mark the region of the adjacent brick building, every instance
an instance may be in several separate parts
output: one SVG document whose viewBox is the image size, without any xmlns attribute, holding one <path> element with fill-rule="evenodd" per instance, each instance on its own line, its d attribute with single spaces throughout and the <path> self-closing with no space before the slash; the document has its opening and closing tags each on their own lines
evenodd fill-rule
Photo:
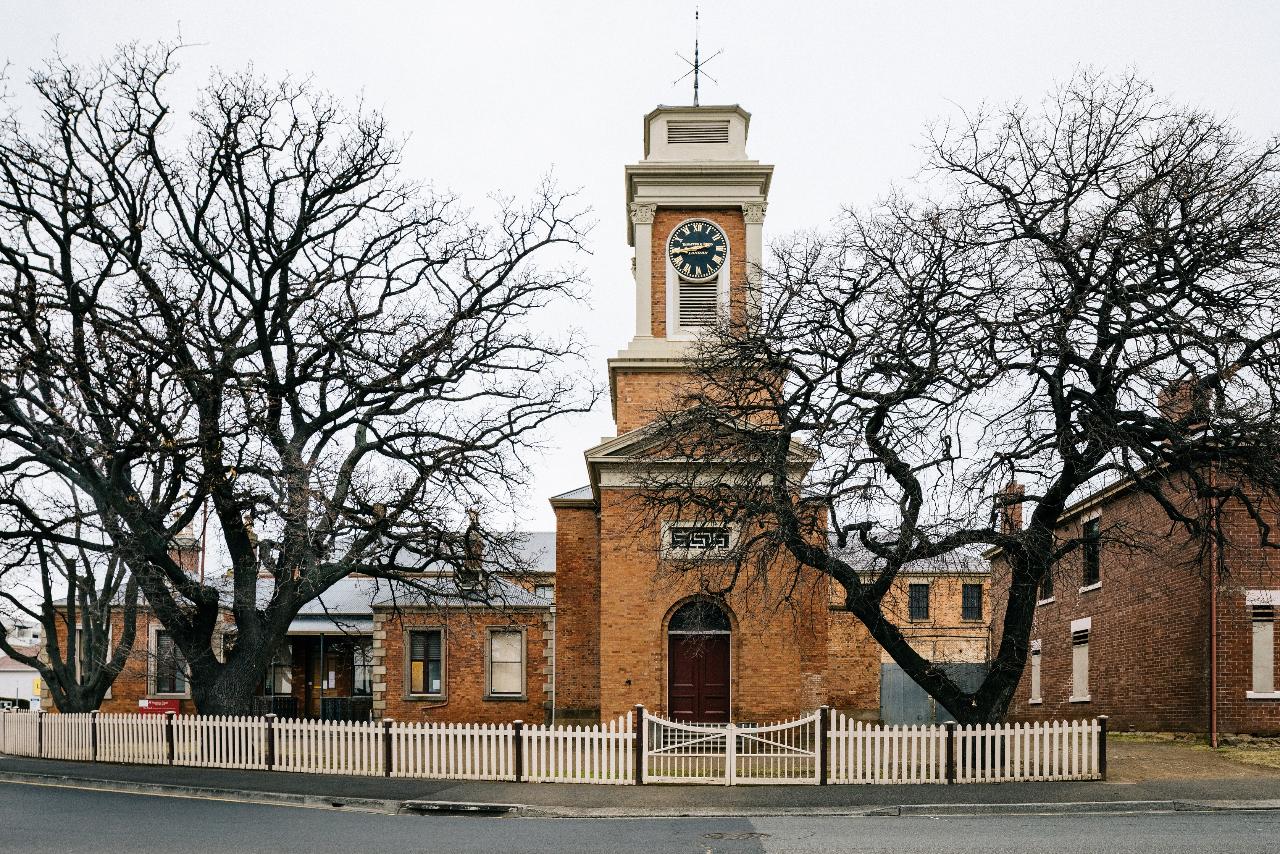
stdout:
<svg viewBox="0 0 1280 854">
<path fill-rule="evenodd" d="M 1211 544 L 1194 540 L 1171 522 L 1155 500 L 1122 481 L 1089 496 L 1068 509 L 1061 534 L 1084 537 L 1086 544 L 1065 558 L 1041 590 L 1031 634 L 1031 655 L 1008 714 L 1011 720 L 1044 720 L 1109 715 L 1113 729 L 1266 734 L 1280 734 L 1280 696 L 1273 625 L 1275 608 L 1280 604 L 1280 552 L 1260 545 L 1257 527 L 1240 506 L 1229 507 L 1224 527 L 1230 544 L 1219 555 Z M 1002 556 L 992 552 L 995 613 L 1002 613 L 1008 584 Z M 1194 511 L 1192 493 L 1175 480 L 1168 494 L 1185 510 Z"/>
</svg>

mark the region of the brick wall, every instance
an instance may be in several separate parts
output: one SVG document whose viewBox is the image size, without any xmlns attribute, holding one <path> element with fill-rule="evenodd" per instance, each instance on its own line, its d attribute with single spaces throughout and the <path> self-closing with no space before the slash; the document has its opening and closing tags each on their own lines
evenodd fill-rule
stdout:
<svg viewBox="0 0 1280 854">
<path fill-rule="evenodd" d="M 543 609 L 508 612 L 441 610 L 374 611 L 373 689 L 374 718 L 390 717 L 397 720 L 502 723 L 519 719 L 533 724 L 546 720 L 548 696 L 549 611 Z M 487 628 L 523 627 L 526 632 L 526 696 L 520 699 L 485 698 Z M 408 628 L 444 628 L 444 698 L 408 698 L 406 690 L 405 632 Z"/>
<path fill-rule="evenodd" d="M 1101 552 L 1101 587 L 1083 592 L 1083 554 L 1078 548 L 1056 568 L 1053 601 L 1037 607 L 1030 640 L 1040 640 L 1042 704 L 1030 704 L 1030 660 L 1009 711 L 1010 720 L 1045 720 L 1109 715 L 1113 729 L 1205 731 L 1208 725 L 1208 579 L 1195 547 L 1182 532 L 1172 529 L 1160 507 L 1150 497 L 1127 491 L 1099 507 L 1104 540 Z M 1089 702 L 1069 702 L 1072 685 L 1071 621 L 1091 617 L 1089 644 Z M 998 610 L 992 629 L 998 633 L 1007 596 L 1007 571 L 999 558 L 992 568 L 997 590 L 992 603 Z M 1141 538 L 1143 548 L 1131 548 L 1105 539 L 1122 534 Z M 1064 530 L 1076 536 L 1080 532 L 1081 518 L 1074 519 Z"/>
<path fill-rule="evenodd" d="M 1243 732 L 1268 735 L 1280 735 L 1280 699 L 1246 698 L 1252 687 L 1252 622 L 1246 599 L 1246 590 L 1280 590 L 1280 550 L 1260 545 L 1256 524 L 1239 504 L 1233 504 L 1223 525 L 1230 544 L 1223 554 L 1226 573 L 1218 591 L 1218 712 L 1220 732 Z M 1275 684 L 1280 687 L 1280 654 L 1274 654 Z M 1280 508 L 1271 505 L 1266 513 L 1273 521 L 1280 516 Z"/>
<path fill-rule="evenodd" d="M 741 208 L 701 209 L 660 208 L 656 211 L 653 223 L 651 253 L 652 336 L 666 337 L 667 305 L 666 301 L 667 273 L 667 246 L 670 233 L 679 223 L 691 218 L 707 219 L 720 227 L 726 236 L 730 249 L 728 269 L 731 305 L 740 304 L 746 279 L 745 240 L 745 221 Z"/>
<path fill-rule="evenodd" d="M 645 526 L 626 489 L 601 490 L 600 565 L 600 698 L 602 718 L 610 719 L 641 703 L 656 714 L 666 714 L 667 672 L 667 619 L 680 603 L 701 591 L 696 575 L 662 570 L 657 557 L 658 531 Z M 733 719 L 749 721 L 778 720 L 806 713 L 826 702 L 827 618 L 826 585 L 814 578 L 805 578 L 785 605 L 778 601 L 790 573 L 778 570 L 731 594 L 726 599 L 734 629 L 731 641 L 731 699 Z"/>
<path fill-rule="evenodd" d="M 599 684 L 600 612 L 600 567 L 598 518 L 594 507 L 556 507 L 556 561 L 557 565 L 556 628 L 557 664 L 555 698 L 557 719 L 580 719 L 593 722 L 599 718 L 600 702 Z"/>
<path fill-rule="evenodd" d="M 116 678 L 107 697 L 100 706 L 100 711 L 107 713 L 137 713 L 139 700 L 163 696 L 164 700 L 174 698 L 166 695 L 154 695 L 149 692 L 150 682 L 149 673 L 150 648 L 155 630 L 161 628 L 159 621 L 145 608 L 139 608 L 136 624 L 136 634 L 132 650 L 123 668 Z M 123 632 L 123 615 L 117 610 L 113 610 L 111 621 L 112 625 L 111 644 L 115 643 Z M 67 633 L 65 623 L 60 619 L 57 623 L 57 635 L 60 653 L 65 660 L 67 647 Z M 42 684 L 42 707 L 47 711 L 56 711 L 47 687 Z M 180 698 L 180 714 L 192 714 L 196 712 L 194 704 L 189 698 Z"/>
</svg>

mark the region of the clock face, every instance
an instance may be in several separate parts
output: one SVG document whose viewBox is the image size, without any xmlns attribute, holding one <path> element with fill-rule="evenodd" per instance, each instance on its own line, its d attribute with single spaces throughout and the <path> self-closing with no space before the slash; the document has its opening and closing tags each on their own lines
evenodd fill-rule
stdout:
<svg viewBox="0 0 1280 854">
<path fill-rule="evenodd" d="M 668 241 L 668 256 L 675 270 L 684 277 L 697 280 L 710 278 L 722 268 L 727 254 L 727 243 L 723 232 L 714 224 L 705 220 L 693 220 L 684 223 L 673 231 Z"/>
</svg>

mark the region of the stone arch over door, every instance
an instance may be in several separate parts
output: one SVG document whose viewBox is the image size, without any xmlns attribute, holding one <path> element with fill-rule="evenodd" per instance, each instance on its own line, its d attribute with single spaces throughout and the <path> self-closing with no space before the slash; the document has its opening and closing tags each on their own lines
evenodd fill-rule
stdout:
<svg viewBox="0 0 1280 854">
<path fill-rule="evenodd" d="M 731 695 L 732 622 L 728 611 L 718 602 L 705 598 L 693 598 L 680 603 L 671 613 L 667 621 L 667 709 L 671 719 L 696 722 L 726 722 L 730 721 Z"/>
</svg>

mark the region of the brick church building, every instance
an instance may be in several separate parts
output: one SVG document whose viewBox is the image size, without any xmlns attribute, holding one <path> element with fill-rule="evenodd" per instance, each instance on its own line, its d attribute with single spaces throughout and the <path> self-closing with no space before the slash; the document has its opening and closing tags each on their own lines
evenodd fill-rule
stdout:
<svg viewBox="0 0 1280 854">
<path fill-rule="evenodd" d="M 691 539 L 701 537 L 708 555 L 737 536 L 733 530 L 706 528 L 678 518 L 649 519 L 634 499 L 653 460 L 646 455 L 647 428 L 656 414 L 678 406 L 690 351 L 703 326 L 744 304 L 762 259 L 764 219 L 774 168 L 747 157 L 750 115 L 737 106 L 716 107 L 659 107 L 644 118 L 644 160 L 625 168 L 628 242 L 634 247 L 636 327 L 629 343 L 608 362 L 610 400 L 618 434 L 584 451 L 589 485 L 550 499 L 556 514 L 556 658 L 553 706 L 558 720 L 611 718 L 642 702 L 655 714 L 696 721 L 779 720 L 828 704 L 865 719 L 880 719 L 881 651 L 855 617 L 831 607 L 838 600 L 826 578 L 811 573 L 783 606 L 762 590 L 737 590 L 717 602 L 699 595 L 698 573 L 663 572 L 665 556 L 689 557 Z M 918 566 L 899 585 L 924 592 L 926 606 L 912 627 L 925 651 L 977 663 L 985 661 L 984 565 L 975 561 L 959 573 Z M 962 588 L 970 594 L 969 621 L 960 620 Z M 938 603 L 931 618 L 927 606 L 931 585 Z M 802 473 L 806 458 L 797 451 L 794 466 Z"/>
</svg>

